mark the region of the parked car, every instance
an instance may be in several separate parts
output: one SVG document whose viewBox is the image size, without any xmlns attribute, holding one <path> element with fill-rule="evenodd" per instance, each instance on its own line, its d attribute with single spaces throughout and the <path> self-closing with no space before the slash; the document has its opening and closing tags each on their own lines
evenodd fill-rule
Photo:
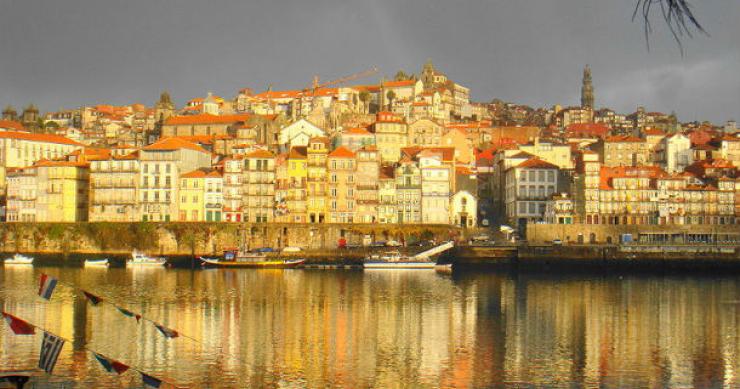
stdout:
<svg viewBox="0 0 740 389">
<path fill-rule="evenodd" d="M 386 246 L 386 242 L 384 241 L 375 241 L 370 244 L 370 247 L 384 247 Z"/>
<path fill-rule="evenodd" d="M 268 253 L 276 251 L 272 248 L 268 247 L 262 247 L 264 248 L 259 248 L 255 250 L 256 252 L 261 253 Z"/>
<path fill-rule="evenodd" d="M 489 236 L 485 234 L 478 234 L 480 235 L 473 236 L 471 239 L 472 242 L 484 242 L 489 240 Z"/>
<path fill-rule="evenodd" d="M 554 239 L 552 242 L 552 244 L 557 246 L 561 246 L 562 244 L 563 243 L 561 239 Z"/>
<path fill-rule="evenodd" d="M 394 240 L 390 240 L 386 242 L 385 245 L 389 247 L 399 247 L 403 245 L 399 242 Z"/>
</svg>

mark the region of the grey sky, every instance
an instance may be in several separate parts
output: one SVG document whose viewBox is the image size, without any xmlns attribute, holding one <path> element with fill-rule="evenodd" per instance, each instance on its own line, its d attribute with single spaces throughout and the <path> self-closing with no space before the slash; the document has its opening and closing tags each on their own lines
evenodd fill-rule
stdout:
<svg viewBox="0 0 740 389">
<path fill-rule="evenodd" d="M 229 98 L 244 86 L 261 92 L 271 83 L 277 88 L 298 88 L 308 86 L 314 73 L 327 80 L 376 66 L 390 77 L 400 68 L 416 73 L 428 57 L 454 80 L 471 87 L 473 99 L 487 101 L 495 97 L 538 106 L 578 104 L 582 66 L 587 63 L 592 66 L 597 106 L 609 106 L 621 112 L 631 112 L 640 104 L 651 110 L 676 111 L 681 121 L 709 119 L 719 123 L 731 118 L 740 119 L 740 2 L 736 0 L 694 1 L 695 10 L 712 37 L 699 36 L 685 42 L 686 54 L 683 58 L 662 23 L 654 22 L 658 30 L 651 38 L 651 52 L 646 49 L 641 24 L 630 21 L 634 1 L 596 0 L 317 0 L 223 0 L 197 1 L 185 0 L 2 0 L 0 19 L 0 105 L 12 104 L 18 108 L 34 101 L 43 111 L 96 103 L 125 104 L 133 102 L 152 104 L 163 89 L 169 90 L 179 106 L 191 97 L 206 95 L 207 90 Z"/>
</svg>

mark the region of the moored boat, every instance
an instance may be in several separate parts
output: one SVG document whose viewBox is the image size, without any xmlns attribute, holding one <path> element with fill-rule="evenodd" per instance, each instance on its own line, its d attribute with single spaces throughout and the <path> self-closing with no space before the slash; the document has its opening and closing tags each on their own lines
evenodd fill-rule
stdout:
<svg viewBox="0 0 740 389">
<path fill-rule="evenodd" d="M 9 258 L 4 261 L 4 265 L 32 265 L 34 260 L 34 258 L 29 256 L 26 256 L 18 253 L 13 256 L 14 257 Z"/>
<path fill-rule="evenodd" d="M 203 267 L 254 268 L 294 268 L 304 263 L 306 259 L 270 259 L 263 253 L 245 253 L 238 250 L 225 250 L 223 258 L 199 257 Z"/>
<path fill-rule="evenodd" d="M 106 267 L 110 266 L 110 262 L 109 259 L 105 258 L 103 259 L 88 259 L 84 261 L 84 266 L 87 267 Z"/>
<path fill-rule="evenodd" d="M 435 269 L 436 262 L 432 261 L 427 258 L 419 258 L 406 256 L 397 251 L 390 251 L 382 254 L 378 254 L 369 256 L 364 260 L 363 267 L 366 269 Z"/>
<path fill-rule="evenodd" d="M 132 258 L 126 261 L 126 267 L 133 266 L 163 267 L 167 265 L 167 259 L 163 257 L 152 257 L 145 254 L 141 252 L 135 251 L 132 254 Z"/>
</svg>

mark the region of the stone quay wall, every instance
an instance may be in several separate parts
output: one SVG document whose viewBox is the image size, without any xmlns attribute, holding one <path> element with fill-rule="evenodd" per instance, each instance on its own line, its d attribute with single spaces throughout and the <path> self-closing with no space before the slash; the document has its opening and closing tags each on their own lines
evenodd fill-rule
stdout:
<svg viewBox="0 0 740 389">
<path fill-rule="evenodd" d="M 288 246 L 311 250 L 335 250 L 341 237 L 351 245 L 361 245 L 367 235 L 374 241 L 393 240 L 411 242 L 418 240 L 432 240 L 441 241 L 463 238 L 463 231 L 456 227 L 447 225 L 407 225 L 353 224 L 209 223 L 205 222 L 181 223 L 176 222 L 164 223 L 118 223 L 105 222 L 101 223 L 0 223 L 0 252 L 63 253 L 97 253 L 126 254 L 135 249 L 162 255 L 218 255 L 225 249 L 245 246 L 250 249 L 265 247 L 280 249 Z"/>
<path fill-rule="evenodd" d="M 530 244 L 548 243 L 559 238 L 564 244 L 571 243 L 587 244 L 592 243 L 602 244 L 611 243 L 615 244 L 620 242 L 621 234 L 632 234 L 635 240 L 640 233 L 667 234 L 675 234 L 740 235 L 740 225 L 637 225 L 569 224 L 528 224 L 526 230 L 526 237 Z"/>
</svg>

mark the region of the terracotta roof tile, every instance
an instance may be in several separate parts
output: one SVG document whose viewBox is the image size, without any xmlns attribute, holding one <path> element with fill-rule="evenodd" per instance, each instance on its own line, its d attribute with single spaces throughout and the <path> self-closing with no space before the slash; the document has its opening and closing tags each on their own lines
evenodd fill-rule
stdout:
<svg viewBox="0 0 740 389">
<path fill-rule="evenodd" d="M 25 131 L 25 130 L 24 126 L 20 123 L 15 121 L 4 120 L 0 120 L 0 128 L 16 131 Z"/>
<path fill-rule="evenodd" d="M 215 115 L 204 113 L 202 114 L 178 116 L 173 116 L 167 119 L 164 124 L 167 125 L 185 125 L 208 124 L 230 124 L 247 121 L 252 116 L 248 114 L 220 115 Z"/>
<path fill-rule="evenodd" d="M 411 80 L 391 81 L 387 81 L 383 83 L 383 87 L 406 87 L 413 86 L 416 84 L 417 80 Z"/>
<path fill-rule="evenodd" d="M 150 145 L 144 147 L 143 150 L 152 151 L 161 151 L 183 149 L 187 149 L 196 151 L 204 153 L 210 153 L 198 145 L 180 138 L 174 137 L 170 137 L 168 138 L 160 139 L 160 140 Z"/>
<path fill-rule="evenodd" d="M 48 134 L 38 134 L 25 132 L 7 131 L 0 131 L 0 139 L 14 139 L 31 141 L 36 142 L 43 142 L 50 143 L 65 144 L 77 146 L 84 146 L 83 144 L 61 136 Z"/>
<path fill-rule="evenodd" d="M 345 147 L 341 146 L 330 153 L 329 153 L 328 157 L 331 158 L 355 158 L 355 153 Z"/>
<path fill-rule="evenodd" d="M 261 149 L 257 149 L 245 155 L 246 158 L 274 158 L 275 156 L 272 152 L 265 150 Z"/>
<path fill-rule="evenodd" d="M 527 160 L 523 162 L 516 166 L 516 168 L 527 168 L 548 169 L 559 169 L 558 166 L 540 159 L 536 157 Z"/>
<path fill-rule="evenodd" d="M 292 146 L 290 150 L 289 155 L 289 159 L 306 159 L 307 157 L 307 147 L 305 146 Z"/>
</svg>

